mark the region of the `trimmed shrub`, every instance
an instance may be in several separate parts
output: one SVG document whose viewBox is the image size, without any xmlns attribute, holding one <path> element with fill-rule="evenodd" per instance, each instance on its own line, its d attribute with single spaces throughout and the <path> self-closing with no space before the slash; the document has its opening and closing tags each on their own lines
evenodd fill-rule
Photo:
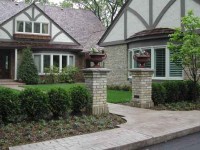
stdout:
<svg viewBox="0 0 200 150">
<path fill-rule="evenodd" d="M 66 115 L 69 111 L 70 110 L 70 106 L 71 102 L 70 101 L 70 97 L 69 93 L 65 90 L 61 88 L 56 88 L 58 89 L 53 89 L 48 92 L 49 99 L 50 109 L 53 114 L 54 117 L 58 118 L 59 116 L 63 116 L 62 117 Z"/>
<path fill-rule="evenodd" d="M 59 74 L 59 78 L 60 82 L 69 83 L 74 83 L 77 75 L 79 73 L 79 69 L 76 67 L 71 66 L 63 68 L 62 72 Z"/>
<path fill-rule="evenodd" d="M 20 102 L 19 104 L 18 94 L 14 91 L 10 89 L 5 88 L 1 88 L 0 91 L 0 117 L 4 123 L 11 122 L 9 121 L 13 121 L 17 118 L 16 117 L 19 113 L 19 106 Z"/>
<path fill-rule="evenodd" d="M 87 88 L 83 86 L 76 86 L 72 88 L 71 87 L 70 92 L 72 104 L 72 109 L 73 113 L 80 113 L 82 109 L 91 109 L 91 102 L 92 104 L 91 96 Z"/>
<path fill-rule="evenodd" d="M 130 85 L 109 85 L 108 88 L 110 90 L 118 90 L 127 91 L 131 91 L 132 90 L 132 86 Z"/>
<path fill-rule="evenodd" d="M 35 120 L 41 119 L 45 119 L 49 113 L 49 107 L 48 98 L 47 94 L 42 92 L 41 90 L 37 89 L 33 89 L 29 88 L 31 89 L 26 89 L 20 93 L 19 97 L 21 100 L 21 110 L 22 110 L 24 114 L 26 114 L 28 118 Z"/>
<path fill-rule="evenodd" d="M 18 72 L 18 78 L 24 82 L 24 83 L 29 84 L 37 84 L 39 80 L 38 72 L 33 60 L 32 53 L 30 49 L 31 48 L 25 48 L 27 49 L 23 49 L 23 52 L 22 61 L 19 67 Z"/>
<path fill-rule="evenodd" d="M 199 83 L 196 83 L 196 84 L 192 81 L 188 81 L 190 80 L 186 81 L 188 89 L 188 94 L 187 99 L 191 101 L 197 101 L 199 99 L 200 93 L 200 87 Z"/>
<path fill-rule="evenodd" d="M 164 104 L 166 100 L 166 90 L 164 86 L 162 84 L 158 83 L 152 83 L 152 99 L 155 105 L 162 104 Z"/>
</svg>

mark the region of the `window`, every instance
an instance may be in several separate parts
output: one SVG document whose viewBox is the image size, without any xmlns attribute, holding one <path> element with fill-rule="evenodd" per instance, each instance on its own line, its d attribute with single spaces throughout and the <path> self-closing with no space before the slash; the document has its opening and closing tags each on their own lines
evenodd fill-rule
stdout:
<svg viewBox="0 0 200 150">
<path fill-rule="evenodd" d="M 49 34 L 49 24 L 47 23 L 31 22 L 17 21 L 17 27 L 16 31 L 19 32 L 28 33 L 43 34 Z"/>
<path fill-rule="evenodd" d="M 40 23 L 34 23 L 34 33 L 40 33 Z"/>
<path fill-rule="evenodd" d="M 50 60 L 51 56 L 49 55 L 44 55 L 43 60 L 44 67 L 43 65 L 44 69 L 45 74 L 47 71 L 48 73 L 51 65 L 50 64 Z"/>
<path fill-rule="evenodd" d="M 44 23 L 42 23 L 42 33 L 44 34 L 48 34 L 48 24 Z"/>
<path fill-rule="evenodd" d="M 165 77 L 165 49 L 161 48 L 163 49 L 156 49 L 155 52 L 155 76 L 158 77 Z"/>
<path fill-rule="evenodd" d="M 68 58 L 67 56 L 62 56 L 62 69 L 66 67 L 67 67 L 68 61 L 67 57 Z"/>
<path fill-rule="evenodd" d="M 32 23 L 30 22 L 25 22 L 25 32 L 27 32 L 31 33 L 32 31 Z"/>
<path fill-rule="evenodd" d="M 35 64 L 38 70 L 39 75 L 40 74 L 49 73 L 50 69 L 51 68 L 55 67 L 59 69 L 53 70 L 55 72 L 61 72 L 63 68 L 64 68 L 68 66 L 74 66 L 75 64 L 75 56 L 71 54 L 53 54 L 43 53 L 45 54 L 38 53 L 33 55 Z"/>
<path fill-rule="evenodd" d="M 181 67 L 172 62 L 170 58 L 172 54 L 165 46 L 160 46 L 162 47 L 154 47 L 140 48 L 136 48 L 129 50 L 128 55 L 128 61 L 129 67 L 130 69 L 139 67 L 138 63 L 134 60 L 133 59 L 133 55 L 140 51 L 141 50 L 145 50 L 149 53 L 151 54 L 151 62 L 150 60 L 147 64 L 146 62 L 145 68 L 150 68 L 155 70 L 153 79 L 162 79 L 166 80 L 167 79 L 178 80 L 182 80 L 183 78 L 183 72 Z"/>
<path fill-rule="evenodd" d="M 17 21 L 17 32 L 23 32 L 24 27 L 24 23 L 21 21 Z"/>
<path fill-rule="evenodd" d="M 34 58 L 34 62 L 38 71 L 38 73 L 41 73 L 41 56 L 39 55 L 35 55 Z"/>
</svg>

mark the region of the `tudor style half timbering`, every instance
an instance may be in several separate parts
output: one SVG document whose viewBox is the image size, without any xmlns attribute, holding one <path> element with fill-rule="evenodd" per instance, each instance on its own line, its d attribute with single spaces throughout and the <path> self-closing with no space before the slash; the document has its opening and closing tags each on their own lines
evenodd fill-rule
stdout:
<svg viewBox="0 0 200 150">
<path fill-rule="evenodd" d="M 21 61 L 22 49 L 26 47 L 31 47 L 33 53 L 33 57 L 38 70 L 39 75 L 43 75 L 45 71 L 45 68 L 49 68 L 54 66 L 58 67 L 61 71 L 63 67 L 70 66 L 77 66 L 81 68 L 84 67 L 84 57 L 83 53 L 88 50 L 92 47 L 95 46 L 105 30 L 103 26 L 96 16 L 92 12 L 83 10 L 69 9 L 62 9 L 58 7 L 55 7 L 43 5 L 37 5 L 34 3 L 28 5 L 24 3 L 17 3 L 5 0 L 1 0 L 0 3 L 0 8 L 2 11 L 0 15 L 0 79 L 17 79 L 17 69 Z"/>
<path fill-rule="evenodd" d="M 100 40 L 99 45 L 105 47 L 105 50 L 108 54 L 108 56 L 114 54 L 115 59 L 107 60 L 104 67 L 110 66 L 114 66 L 112 68 L 113 72 L 109 74 L 113 81 L 108 84 L 122 84 L 127 83 L 128 79 L 131 78 L 129 71 L 129 69 L 138 68 L 138 64 L 133 60 L 133 55 L 140 50 L 147 50 L 151 55 L 151 61 L 146 65 L 147 67 L 155 70 L 153 78 L 155 80 L 180 80 L 184 79 L 184 75 L 183 71 L 170 60 L 170 52 L 166 46 L 169 39 L 168 35 L 173 33 L 173 29 L 177 27 L 181 27 L 181 19 L 189 10 L 193 10 L 195 15 L 200 16 L 200 4 L 199 0 L 128 0 L 124 5 L 115 19 L 104 34 Z M 123 44 L 126 49 L 126 53 L 121 48 Z M 121 72 L 116 70 L 119 68 L 124 68 Z M 124 81 L 119 80 L 119 76 L 124 79 Z M 112 75 L 117 73 L 116 77 Z"/>
</svg>

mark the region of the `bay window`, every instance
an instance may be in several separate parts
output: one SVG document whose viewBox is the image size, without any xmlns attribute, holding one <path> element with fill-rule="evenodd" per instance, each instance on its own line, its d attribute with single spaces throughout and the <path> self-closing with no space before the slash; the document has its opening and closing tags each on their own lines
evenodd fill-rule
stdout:
<svg viewBox="0 0 200 150">
<path fill-rule="evenodd" d="M 183 78 L 183 71 L 181 67 L 171 61 L 170 56 L 173 54 L 165 47 L 167 46 L 162 46 L 158 47 L 154 47 L 136 48 L 130 49 L 128 53 L 128 59 L 129 69 L 138 68 L 139 68 L 139 64 L 133 59 L 134 54 L 138 53 L 140 49 L 141 50 L 144 50 L 148 52 L 151 56 L 151 60 L 147 63 L 145 64 L 145 68 L 149 68 L 154 69 L 154 72 L 153 79 L 164 80 L 170 79 L 171 80 L 182 80 Z"/>
<path fill-rule="evenodd" d="M 75 56 L 72 54 L 57 54 L 41 53 L 36 53 L 38 54 L 33 54 L 34 61 L 36 66 L 38 70 L 38 73 L 41 75 L 45 73 L 49 73 L 50 69 L 56 68 L 55 69 L 57 70 L 52 70 L 56 72 L 61 72 L 63 68 L 70 66 L 75 66 Z"/>
</svg>

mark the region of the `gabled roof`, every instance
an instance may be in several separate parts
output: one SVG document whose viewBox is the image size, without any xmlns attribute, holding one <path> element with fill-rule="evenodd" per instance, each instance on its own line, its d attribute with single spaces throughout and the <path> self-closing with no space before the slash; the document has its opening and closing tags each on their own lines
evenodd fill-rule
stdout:
<svg viewBox="0 0 200 150">
<path fill-rule="evenodd" d="M 131 2 L 131 0 L 126 0 L 125 4 L 124 4 L 120 10 L 115 18 L 111 23 L 110 25 L 104 33 L 101 38 L 98 42 L 99 45 L 104 41 L 107 36 L 111 31 L 117 22 L 120 18 L 123 13 Z"/>
<path fill-rule="evenodd" d="M 100 21 L 91 11 L 74 9 L 70 8 L 61 9 L 60 7 L 49 6 L 45 5 L 36 5 L 48 16 L 57 24 L 67 33 L 79 43 L 83 46 L 83 50 L 85 51 L 96 45 L 99 40 L 105 31 L 105 28 Z M 6 0 L 1 0 L 0 3 L 0 11 L 1 9 L 0 18 L 0 25 L 7 20 L 14 16 L 21 11 L 22 11 L 28 7 L 30 6 L 24 3 L 17 3 Z"/>
</svg>

